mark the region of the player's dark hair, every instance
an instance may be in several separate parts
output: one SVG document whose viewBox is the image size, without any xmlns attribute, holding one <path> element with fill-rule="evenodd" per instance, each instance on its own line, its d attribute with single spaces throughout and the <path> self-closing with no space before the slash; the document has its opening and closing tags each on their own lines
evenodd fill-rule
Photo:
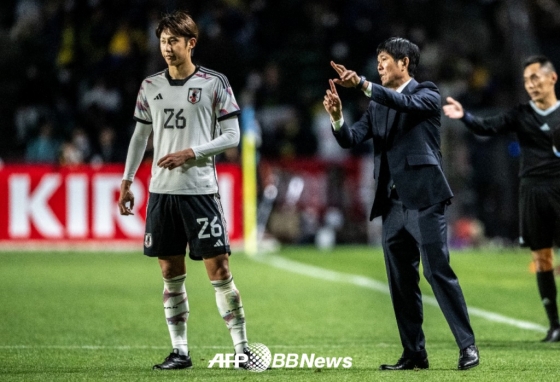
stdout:
<svg viewBox="0 0 560 382">
<path fill-rule="evenodd" d="M 420 54 L 418 46 L 410 41 L 406 39 L 398 37 L 391 37 L 378 45 L 377 50 L 377 55 L 383 52 L 385 52 L 392 56 L 395 61 L 401 60 L 407 57 L 409 58 L 408 73 L 412 78 L 415 75 L 417 66 L 419 62 Z"/>
<path fill-rule="evenodd" d="M 554 65 L 552 63 L 549 58 L 543 55 L 534 55 L 529 57 L 524 61 L 523 66 L 524 70 L 527 66 L 537 63 L 538 63 L 543 67 L 547 67 L 550 71 L 556 72 Z"/>
<path fill-rule="evenodd" d="M 156 35 L 159 39 L 163 31 L 168 30 L 174 35 L 180 36 L 186 39 L 194 38 L 198 39 L 198 27 L 190 15 L 185 11 L 178 10 L 172 13 L 166 14 L 160 20 L 155 32 Z"/>
</svg>

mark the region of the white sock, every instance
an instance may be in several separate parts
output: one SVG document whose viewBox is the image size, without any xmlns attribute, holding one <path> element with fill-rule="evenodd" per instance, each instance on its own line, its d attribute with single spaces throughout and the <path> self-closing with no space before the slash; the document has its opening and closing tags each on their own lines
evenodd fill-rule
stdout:
<svg viewBox="0 0 560 382">
<path fill-rule="evenodd" d="M 248 343 L 246 333 L 246 329 L 244 312 L 239 292 L 236 288 L 232 277 L 228 278 L 230 279 L 211 282 L 214 287 L 216 294 L 216 301 L 219 313 L 224 320 L 232 338 L 235 350 L 236 353 L 241 354 Z"/>
<path fill-rule="evenodd" d="M 184 355 L 188 355 L 187 331 L 187 323 L 189 312 L 189 308 L 185 284 L 186 274 L 169 279 L 163 279 L 164 283 L 163 300 L 165 315 L 170 335 L 173 348 L 178 350 L 179 354 Z"/>
</svg>

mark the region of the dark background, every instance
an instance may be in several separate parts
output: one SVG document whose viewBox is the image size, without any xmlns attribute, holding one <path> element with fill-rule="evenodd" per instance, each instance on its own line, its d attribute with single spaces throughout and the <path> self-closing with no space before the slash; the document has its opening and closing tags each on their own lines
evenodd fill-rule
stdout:
<svg viewBox="0 0 560 382">
<path fill-rule="evenodd" d="M 0 5 L 0 160 L 6 163 L 53 163 L 60 164 L 123 162 L 134 126 L 132 115 L 139 86 L 144 77 L 165 68 L 154 30 L 162 13 L 180 9 L 189 10 L 199 27 L 200 35 L 193 59 L 197 63 L 226 74 L 242 107 L 255 110 L 261 138 L 260 157 L 262 161 L 295 160 L 305 164 L 307 160 L 335 161 L 349 157 L 364 158 L 372 147 L 365 145 L 350 152 L 342 152 L 333 145 L 328 119 L 321 105 L 328 78 L 335 77 L 328 61 L 334 60 L 377 82 L 375 46 L 390 36 L 407 37 L 420 46 L 421 56 L 417 80 L 432 80 L 438 85 L 443 97 L 452 96 L 475 114 L 493 113 L 527 100 L 522 84 L 522 61 L 528 55 L 538 53 L 548 55 L 556 65 L 560 65 L 560 6 L 557 0 L 507 1 L 479 0 L 400 0 L 240 1 L 171 1 L 139 0 L 109 1 L 3 0 Z M 517 235 L 517 174 L 519 149 L 512 135 L 482 140 L 467 132 L 461 123 L 442 117 L 442 142 L 446 171 L 456 195 L 450 214 L 452 223 L 466 223 L 467 238 L 479 226 L 486 238 L 507 244 L 515 242 Z M 368 103 L 357 91 L 340 90 L 345 106 L 345 118 L 351 121 L 358 118 Z M 238 161 L 238 152 L 229 152 L 219 160 Z"/>
</svg>

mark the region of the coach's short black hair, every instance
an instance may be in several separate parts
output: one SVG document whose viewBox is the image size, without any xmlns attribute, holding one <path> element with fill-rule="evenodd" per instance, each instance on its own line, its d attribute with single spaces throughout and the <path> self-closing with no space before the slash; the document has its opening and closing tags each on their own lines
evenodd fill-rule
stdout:
<svg viewBox="0 0 560 382">
<path fill-rule="evenodd" d="M 418 46 L 410 41 L 406 39 L 398 37 L 391 37 L 378 45 L 377 50 L 377 56 L 382 52 L 386 52 L 393 57 L 395 61 L 404 59 L 405 57 L 409 58 L 408 72 L 411 77 L 414 77 L 419 62 L 420 54 Z"/>
<path fill-rule="evenodd" d="M 546 67 L 550 70 L 554 72 L 556 72 L 554 65 L 552 63 L 549 58 L 543 55 L 534 55 L 529 57 L 524 61 L 523 66 L 524 69 L 530 65 L 537 63 L 539 63 L 542 67 Z"/>
</svg>

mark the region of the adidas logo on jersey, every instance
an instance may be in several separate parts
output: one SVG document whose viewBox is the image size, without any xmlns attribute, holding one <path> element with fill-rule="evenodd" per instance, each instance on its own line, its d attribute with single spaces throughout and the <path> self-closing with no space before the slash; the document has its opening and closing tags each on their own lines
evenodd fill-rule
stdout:
<svg viewBox="0 0 560 382">
<path fill-rule="evenodd" d="M 164 98 L 162 96 L 160 92 L 154 99 L 155 100 L 160 100 Z"/>
<path fill-rule="evenodd" d="M 549 131 L 551 130 L 548 124 L 546 123 L 544 124 L 540 127 L 541 132 L 542 131 Z"/>
<path fill-rule="evenodd" d="M 215 243 L 214 247 L 224 246 L 222 245 L 224 245 L 222 241 L 220 240 L 222 239 L 217 239 L 219 240 Z"/>
</svg>

